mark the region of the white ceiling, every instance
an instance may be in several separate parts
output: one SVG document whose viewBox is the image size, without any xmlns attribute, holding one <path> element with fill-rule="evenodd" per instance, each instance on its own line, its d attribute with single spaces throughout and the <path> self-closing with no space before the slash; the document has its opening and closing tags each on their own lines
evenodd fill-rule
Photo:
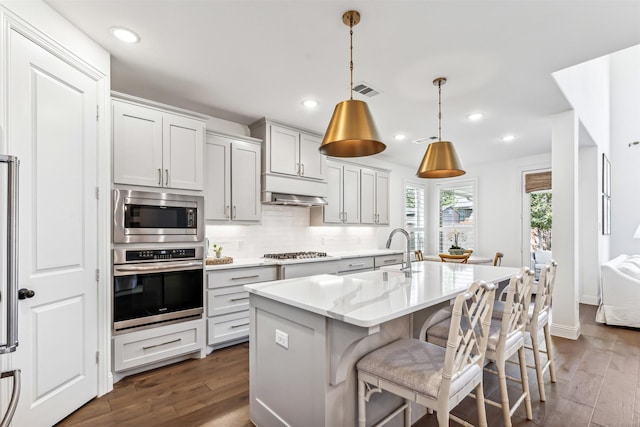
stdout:
<svg viewBox="0 0 640 427">
<path fill-rule="evenodd" d="M 442 75 L 449 81 L 442 89 L 442 139 L 453 141 L 465 165 L 550 152 L 550 115 L 570 108 L 554 81 L 551 73 L 640 43 L 640 1 L 537 0 L 473 1 L 342 1 L 308 0 L 287 1 L 209 0 L 46 0 L 54 8 L 112 54 L 112 89 L 244 124 L 267 117 L 324 134 L 335 105 L 349 97 L 349 28 L 342 23 L 342 14 L 351 8 L 360 11 L 361 23 L 354 28 L 354 82 L 365 81 L 384 93 L 370 99 L 355 93 L 355 97 L 368 103 L 388 150 L 377 156 L 416 168 L 427 146 L 413 144 L 411 140 L 437 135 L 437 90 L 431 80 Z M 125 26 L 137 32 L 143 39 L 138 44 L 126 45 L 111 36 L 109 29 L 113 26 Z M 314 112 L 306 111 L 300 102 L 310 96 L 321 103 Z M 466 116 L 474 111 L 486 114 L 483 120 L 471 123 Z M 517 137 L 508 144 L 499 139 L 507 132 Z M 406 133 L 407 140 L 400 142 L 393 140 L 396 133 Z"/>
</svg>

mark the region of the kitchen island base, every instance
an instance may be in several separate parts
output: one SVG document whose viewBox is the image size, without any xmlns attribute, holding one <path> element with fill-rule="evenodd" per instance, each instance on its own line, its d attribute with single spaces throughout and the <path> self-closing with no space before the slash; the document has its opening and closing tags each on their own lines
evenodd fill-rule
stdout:
<svg viewBox="0 0 640 427">
<path fill-rule="evenodd" d="M 388 343 L 412 334 L 412 315 L 407 315 L 369 328 L 357 326 L 252 294 L 250 300 L 250 418 L 258 426 L 340 426 L 351 427 L 357 424 L 357 373 L 355 366 L 358 360 L 368 353 Z M 401 400 L 395 396 L 385 392 L 374 394 L 367 408 L 367 420 L 373 422 L 379 421 L 400 405 Z M 423 408 L 415 407 L 413 413 L 414 421 L 425 413 Z M 402 416 L 398 418 L 388 425 L 402 425 Z"/>
</svg>

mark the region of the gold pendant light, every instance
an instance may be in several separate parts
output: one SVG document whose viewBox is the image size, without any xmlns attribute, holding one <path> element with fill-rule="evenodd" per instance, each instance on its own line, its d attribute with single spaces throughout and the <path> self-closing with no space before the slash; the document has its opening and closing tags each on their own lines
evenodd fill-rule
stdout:
<svg viewBox="0 0 640 427">
<path fill-rule="evenodd" d="M 385 150 L 386 146 L 382 142 L 367 104 L 359 100 L 353 100 L 353 59 L 352 55 L 353 47 L 353 27 L 360 22 L 360 14 L 356 11 L 348 11 L 343 14 L 343 22 L 350 27 L 350 99 L 337 104 L 319 150 L 322 154 L 335 157 L 358 157 L 376 154 Z"/>
<path fill-rule="evenodd" d="M 446 78 L 440 77 L 433 81 L 434 85 L 438 86 L 438 142 L 431 143 L 428 147 L 423 158 L 416 175 L 421 178 L 443 178 L 459 176 L 465 174 L 462 164 L 457 154 L 453 143 L 449 141 L 442 141 L 441 136 L 441 86 L 446 83 Z"/>
</svg>

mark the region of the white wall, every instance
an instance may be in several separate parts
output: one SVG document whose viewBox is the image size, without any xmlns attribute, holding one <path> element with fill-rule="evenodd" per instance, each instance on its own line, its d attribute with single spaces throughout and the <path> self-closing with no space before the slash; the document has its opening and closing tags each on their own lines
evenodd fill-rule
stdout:
<svg viewBox="0 0 640 427">
<path fill-rule="evenodd" d="M 629 147 L 628 144 L 633 141 L 640 141 L 640 45 L 617 53 L 611 56 L 611 151 L 612 191 L 611 202 L 612 206 L 611 237 L 609 260 L 621 254 L 640 254 L 640 240 L 632 237 L 635 230 L 640 223 L 640 194 L 637 189 L 640 178 L 640 145 Z"/>
</svg>

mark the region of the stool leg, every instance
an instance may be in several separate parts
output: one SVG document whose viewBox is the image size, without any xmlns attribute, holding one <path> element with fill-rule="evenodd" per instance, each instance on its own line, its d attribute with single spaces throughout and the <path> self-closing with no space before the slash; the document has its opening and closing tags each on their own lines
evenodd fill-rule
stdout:
<svg viewBox="0 0 640 427">
<path fill-rule="evenodd" d="M 359 379 L 358 382 L 358 417 L 359 427 L 366 427 L 366 413 L 365 390 L 365 385 L 364 381 Z"/>
<path fill-rule="evenodd" d="M 505 427 L 510 427 L 513 425 L 511 424 L 510 407 L 508 393 L 506 379 L 505 362 L 504 358 L 501 356 L 495 360 L 497 370 L 500 389 L 501 403 L 502 408 Z"/>
<path fill-rule="evenodd" d="M 520 368 L 522 383 L 522 388 L 525 395 L 525 406 L 526 414 L 528 421 L 533 419 L 531 402 L 529 388 L 527 372 L 525 352 L 524 345 L 518 351 Z"/>
<path fill-rule="evenodd" d="M 540 358 L 540 351 L 538 339 L 539 331 L 537 330 L 535 331 L 530 331 L 535 368 L 538 386 L 540 398 L 540 400 L 544 402 L 546 399 L 544 385 L 544 381 L 541 361 Z"/>
<path fill-rule="evenodd" d="M 407 407 L 405 410 L 404 417 L 404 427 L 411 427 L 411 402 L 409 399 L 405 399 L 405 405 L 406 403 Z"/>
<path fill-rule="evenodd" d="M 476 399 L 478 418 L 478 423 L 479 427 L 487 427 L 486 411 L 485 404 L 484 394 L 483 389 L 483 385 L 482 380 L 475 388 Z"/>
<path fill-rule="evenodd" d="M 556 376 L 554 362 L 552 346 L 550 333 L 549 326 L 548 322 L 544 327 L 545 342 L 547 354 L 547 357 L 549 361 L 549 370 L 552 384 L 556 382 Z"/>
<path fill-rule="evenodd" d="M 439 426 L 442 427 L 448 427 L 449 425 L 449 412 L 445 410 L 437 410 L 436 413 L 438 421 Z"/>
</svg>

